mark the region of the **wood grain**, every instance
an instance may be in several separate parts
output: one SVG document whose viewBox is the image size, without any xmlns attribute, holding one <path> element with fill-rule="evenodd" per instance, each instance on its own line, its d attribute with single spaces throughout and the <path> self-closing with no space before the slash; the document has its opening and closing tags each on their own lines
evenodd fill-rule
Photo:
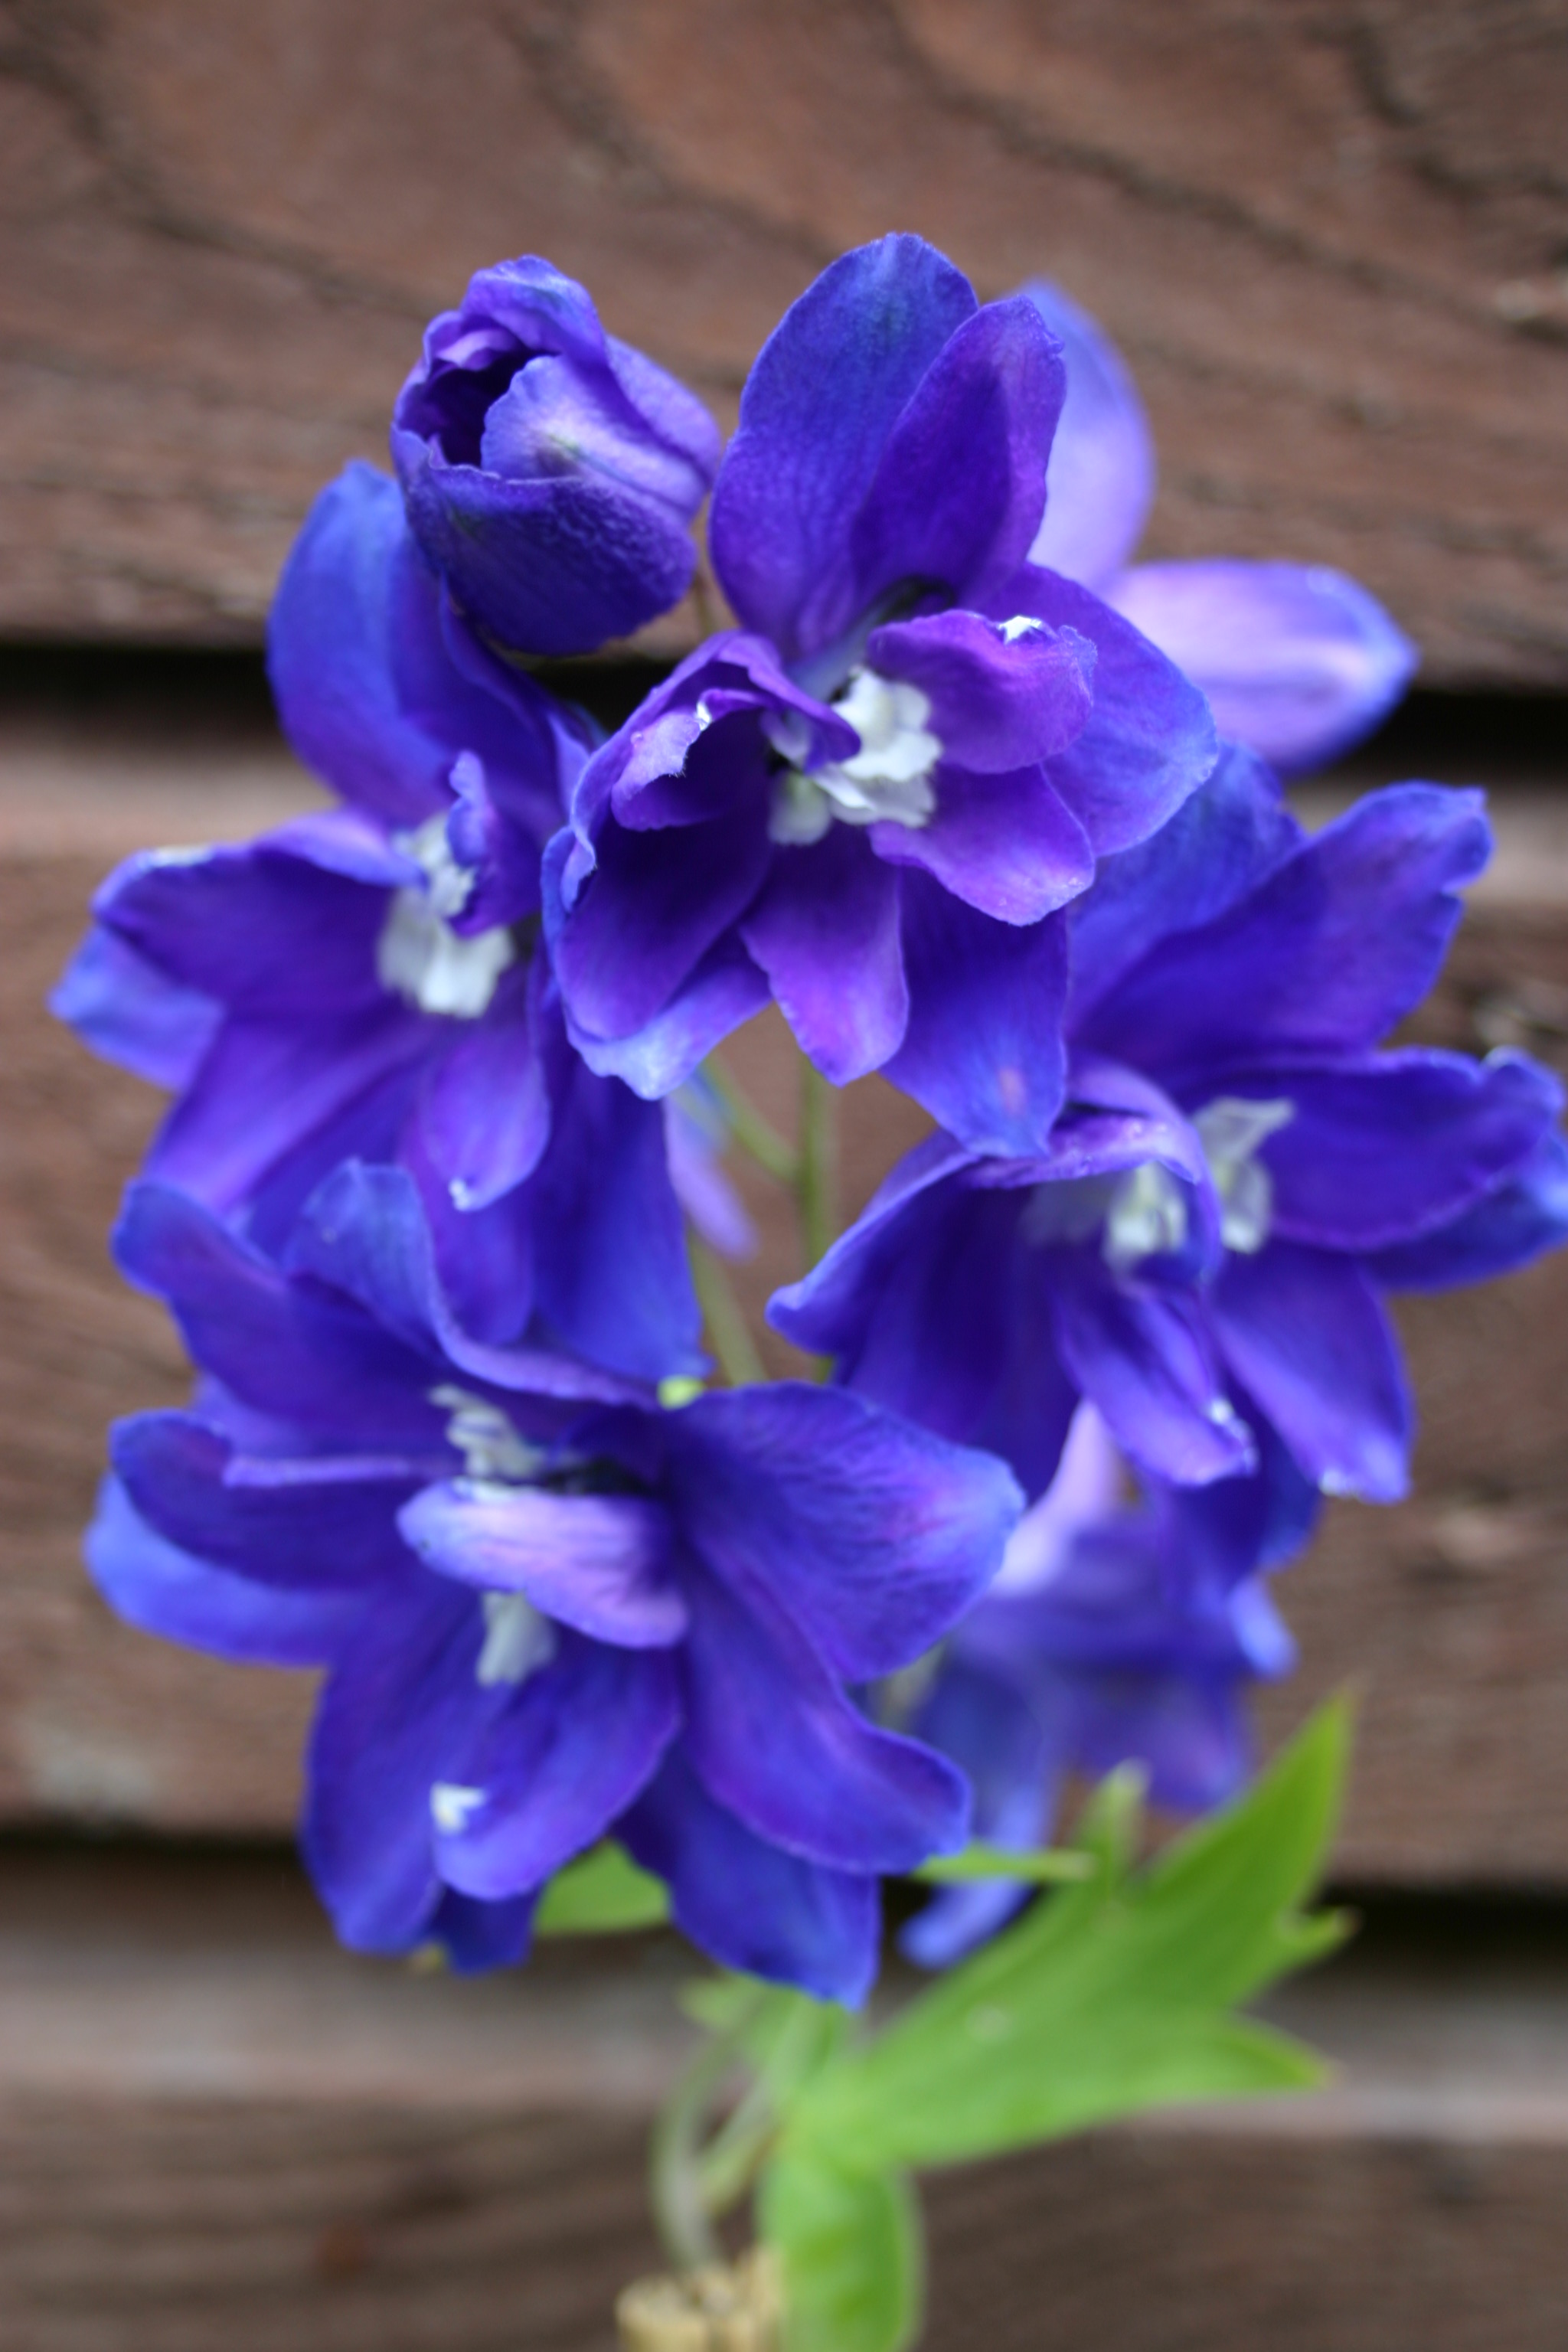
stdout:
<svg viewBox="0 0 1568 2352">
<path fill-rule="evenodd" d="M 784 304 L 841 248 L 894 227 L 920 230 L 950 250 L 988 297 L 1047 272 L 1106 319 L 1139 371 L 1163 453 L 1152 553 L 1278 555 L 1339 564 L 1366 578 L 1424 646 L 1432 679 L 1567 683 L 1568 194 L 1560 132 L 1568 97 L 1568 20 L 1553 0 L 8 0 L 0 10 L 0 630 L 21 635 L 254 642 L 289 536 L 313 490 L 349 454 L 384 455 L 386 415 L 428 313 L 452 301 L 474 268 L 504 253 L 542 250 L 595 288 L 609 324 L 687 375 L 728 425 L 747 365 Z M 655 632 L 666 649 L 696 629 L 689 610 Z"/>
</svg>

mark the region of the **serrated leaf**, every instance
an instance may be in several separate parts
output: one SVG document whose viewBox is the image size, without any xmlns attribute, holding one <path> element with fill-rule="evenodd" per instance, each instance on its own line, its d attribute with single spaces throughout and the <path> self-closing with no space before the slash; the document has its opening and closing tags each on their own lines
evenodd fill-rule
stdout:
<svg viewBox="0 0 1568 2352">
<path fill-rule="evenodd" d="M 1182 1839 L 1139 1876 L 1125 1875 L 1136 1820 L 1136 1793 L 1114 1777 L 1086 1811 L 1085 1845 L 1097 1865 L 1092 1880 L 1063 1889 L 904 2009 L 873 2042 L 847 2053 L 804 2086 L 788 2118 L 787 2143 L 880 2171 L 956 2161 L 1058 2136 L 1158 2104 L 1305 2086 L 1320 2077 L 1309 2053 L 1229 2011 L 1270 1979 L 1329 1948 L 1344 1930 L 1336 1918 L 1305 1920 L 1297 1912 L 1330 1843 L 1346 1756 L 1346 1711 L 1322 1711 L 1245 1797 Z"/>
<path fill-rule="evenodd" d="M 761 2237 L 780 2254 L 783 2266 L 785 2352 L 903 2352 L 918 2334 L 922 2296 L 921 2244 L 918 2210 L 910 2185 L 898 2173 L 849 2171 L 813 2153 L 786 2150 L 769 2164 L 761 2181 L 758 2210 Z"/>
<path fill-rule="evenodd" d="M 669 1916 L 668 1895 L 662 1881 L 640 1869 L 619 1845 L 607 1841 L 559 1873 L 547 1885 L 535 1915 L 534 1934 L 542 1937 L 626 1932 L 664 1923 Z"/>
</svg>

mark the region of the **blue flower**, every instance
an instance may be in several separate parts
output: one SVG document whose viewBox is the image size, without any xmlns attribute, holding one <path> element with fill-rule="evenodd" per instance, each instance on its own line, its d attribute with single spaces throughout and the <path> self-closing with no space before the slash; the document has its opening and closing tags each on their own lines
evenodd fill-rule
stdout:
<svg viewBox="0 0 1568 2352">
<path fill-rule="evenodd" d="M 1341 754 L 1378 724 L 1404 694 L 1419 655 L 1376 599 L 1353 580 L 1326 566 L 1215 559 L 1129 565 L 1154 498 L 1154 447 L 1141 400 L 1121 355 L 1093 320 L 1050 283 L 1035 281 L 1023 289 L 1062 345 L 1068 390 L 1049 457 L 1047 509 L 1030 558 L 1094 589 L 1173 658 L 1206 694 L 1222 733 L 1257 751 L 1286 775 L 1314 768 Z"/>
<path fill-rule="evenodd" d="M 526 256 L 476 273 L 458 310 L 439 314 L 426 331 L 423 354 L 395 404 L 391 443 L 413 530 L 425 556 L 479 630 L 506 647 L 542 656 L 583 652 L 632 630 L 678 601 L 689 585 L 696 555 L 689 527 L 710 485 L 720 446 L 716 427 L 694 395 L 636 350 L 605 334 L 586 290 L 544 261 Z"/>
<path fill-rule="evenodd" d="M 280 712 L 296 749 L 343 794 L 345 806 L 301 818 L 245 846 L 143 854 L 126 862 L 98 894 L 96 929 L 56 994 L 55 1008 L 101 1052 L 181 1092 L 146 1163 L 277 1250 L 313 1186 L 344 1158 L 400 1161 L 418 1181 L 445 1284 L 469 1331 L 497 1341 L 519 1338 L 537 1319 L 560 1344 L 622 1371 L 648 1379 L 700 1370 L 698 1322 L 658 1109 L 586 1068 L 567 1044 L 546 960 L 537 951 L 540 851 L 587 749 L 585 724 L 483 649 L 464 627 L 410 545 L 395 484 L 355 465 L 319 499 L 291 556 L 273 610 L 269 656 Z"/>
<path fill-rule="evenodd" d="M 994 1583 L 942 1647 L 931 1685 L 913 1717 L 913 1727 L 963 1767 L 973 1792 L 975 1835 L 1022 1851 L 1047 1841 L 1064 1778 L 1073 1771 L 1096 1778 L 1130 1760 L 1143 1768 L 1152 1801 L 1173 1812 L 1203 1811 L 1236 1795 L 1251 1771 L 1252 1744 L 1244 1701 L 1251 1684 L 1289 1673 L 1295 1651 L 1268 1593 L 1266 1573 L 1298 1549 L 1310 1533 L 1317 1499 L 1277 1446 L 1256 1475 L 1184 1489 L 1152 1481 L 1138 1503 L 1127 1500 L 1124 1466 L 1092 1406 L 1079 1407 L 1055 1481 L 1016 1529 Z M 945 1965 L 1004 1922 L 1024 1897 L 1017 1884 L 992 1880 L 946 1889 L 903 1930 L 902 1948 L 923 1965 Z"/>
<path fill-rule="evenodd" d="M 537 1351 L 481 1346 L 464 1336 L 440 1293 L 413 1182 L 402 1171 L 346 1166 L 315 1196 L 279 1267 L 180 1192 L 150 1183 L 132 1188 L 117 1247 L 128 1276 L 169 1301 L 203 1381 L 193 1411 L 140 1415 L 115 1431 L 115 1474 L 89 1547 L 100 1585 L 132 1621 L 231 1655 L 328 1666 L 310 1750 L 304 1852 L 340 1934 L 354 1948 L 395 1952 L 445 1936 L 464 1965 L 521 1956 L 533 1900 L 549 1875 L 610 1830 L 670 1885 L 676 1919 L 721 1961 L 844 2000 L 861 1999 L 876 1967 L 879 1877 L 963 1843 L 968 1799 L 960 1774 L 929 1748 L 869 1723 L 847 1694 L 926 1652 L 996 1570 L 1021 1500 L 1003 1465 L 921 1433 L 847 1394 L 795 1383 L 710 1394 L 671 1412 L 612 1376 Z"/>
<path fill-rule="evenodd" d="M 1047 454 L 1063 394 L 1059 350 L 1026 299 L 980 306 L 963 277 L 919 238 L 895 236 L 834 263 L 787 314 L 755 363 L 714 493 L 710 541 L 716 573 L 742 625 L 700 647 L 591 761 L 574 790 L 570 824 L 546 854 L 546 921 L 573 1038 L 590 1063 L 657 1097 L 681 1082 L 713 1043 L 773 996 L 811 1059 L 837 1084 L 879 1067 L 977 1150 L 1038 1149 L 1062 1101 L 1063 907 L 1087 887 L 1100 858 L 1146 839 L 1211 770 L 1216 743 L 1203 697 L 1147 641 L 1087 590 L 1026 561 L 1045 506 Z"/>
<path fill-rule="evenodd" d="M 1390 1501 L 1405 1491 L 1411 1415 L 1402 1365 L 1380 1294 L 1500 1273 L 1568 1237 L 1568 1154 L 1556 1130 L 1563 1093 L 1553 1076 L 1524 1056 L 1375 1047 L 1426 993 L 1490 839 L 1478 795 L 1411 783 L 1370 795 L 1312 839 L 1303 835 L 1258 763 L 1236 751 L 1160 838 L 1109 864 L 1074 920 L 1068 1104 L 1043 1153 L 984 1160 L 943 1136 L 917 1147 L 813 1275 L 774 1298 L 771 1319 L 797 1344 L 837 1356 L 841 1378 L 929 1426 L 998 1451 L 1035 1495 L 1049 1484 L 1078 1399 L 1092 1402 L 1128 1459 L 1152 1477 L 1196 1485 L 1254 1469 L 1261 1425 L 1275 1429 L 1303 1475 L 1321 1490 Z"/>
</svg>

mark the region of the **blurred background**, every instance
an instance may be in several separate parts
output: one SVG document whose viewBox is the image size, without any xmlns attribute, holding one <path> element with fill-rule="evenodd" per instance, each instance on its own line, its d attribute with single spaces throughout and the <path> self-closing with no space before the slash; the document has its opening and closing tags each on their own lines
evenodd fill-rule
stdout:
<svg viewBox="0 0 1568 2352">
<path fill-rule="evenodd" d="M 350 455 L 384 461 L 387 414 L 426 320 L 486 261 L 531 250 L 588 282 L 608 326 L 683 375 L 730 426 L 749 362 L 783 308 L 838 251 L 892 227 L 923 232 L 993 297 L 1047 275 L 1102 320 L 1135 370 L 1162 456 L 1146 556 L 1247 555 L 1336 565 L 1371 586 L 1423 650 L 1416 693 L 1307 805 L 1407 774 L 1493 787 L 1501 848 L 1420 1034 L 1468 1048 L 1513 1041 L 1568 1067 L 1568 16 L 1556 0 L 7 0 L 0 7 L 0 2261 L 4 2352 L 479 2352 L 607 2347 L 609 2294 L 646 2259 L 638 2137 L 678 2040 L 664 2017 L 679 1957 L 659 1943 L 483 1987 L 442 1984 L 336 1956 L 289 1856 L 309 1678 L 247 1673 L 166 1650 L 111 1621 L 78 1562 L 110 1417 L 178 1396 L 182 1365 L 159 1312 L 116 1284 L 103 1236 L 159 1108 L 148 1089 L 90 1061 L 41 1009 L 98 879 L 136 845 L 244 835 L 312 799 L 274 729 L 259 656 L 270 588 L 309 499 Z M 1347 1676 L 1363 1693 L 1361 1755 L 1338 1870 L 1368 1923 L 1358 1948 L 1279 2008 L 1345 2060 L 1339 2086 L 1301 2110 L 1163 2120 L 938 2185 L 932 2346 L 1204 2352 L 1556 2352 L 1568 2295 L 1568 1269 L 1548 1265 L 1477 1296 L 1416 1303 L 1405 1318 L 1426 1427 L 1416 1497 L 1390 1513 L 1343 1507 L 1280 1591 L 1305 1664 L 1263 1714 L 1266 1742 Z M 686 607 L 554 681 L 614 719 L 700 631 Z M 891 1092 L 868 1081 L 849 1104 L 843 1189 L 852 1209 L 910 1136 Z M 790 1118 L 779 1039 L 763 1024 L 735 1054 L 766 1108 Z M 761 1196 L 750 1302 L 795 1272 L 791 1236 Z"/>
</svg>

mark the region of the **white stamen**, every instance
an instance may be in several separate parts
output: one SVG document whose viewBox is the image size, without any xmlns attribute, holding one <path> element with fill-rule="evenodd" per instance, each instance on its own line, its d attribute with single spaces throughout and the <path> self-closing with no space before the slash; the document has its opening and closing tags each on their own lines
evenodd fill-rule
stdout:
<svg viewBox="0 0 1568 2352">
<path fill-rule="evenodd" d="M 481 1594 L 486 1624 L 485 1641 L 476 1668 L 476 1680 L 483 1686 L 522 1684 L 553 1658 L 557 1645 L 553 1625 L 522 1594 L 488 1591 Z"/>
<path fill-rule="evenodd" d="M 1240 1254 L 1254 1255 L 1266 1245 L 1271 1223 L 1273 1188 L 1268 1170 L 1256 1156 L 1263 1142 L 1288 1124 L 1295 1115 L 1293 1104 L 1286 1099 L 1254 1099 L 1220 1097 L 1196 1114 L 1193 1123 L 1203 1145 L 1222 1211 L 1221 1238 L 1226 1247 Z"/>
<path fill-rule="evenodd" d="M 1000 630 L 1005 643 L 1012 644 L 1023 638 L 1046 632 L 1047 625 L 1037 617 L 1020 614 L 1012 617 L 1000 624 Z"/>
<path fill-rule="evenodd" d="M 1176 1254 L 1184 1244 L 1188 1235 L 1188 1213 L 1185 1194 L 1170 1171 L 1160 1162 L 1152 1160 L 1142 1163 L 1117 1181 L 1106 1216 L 1103 1255 L 1114 1272 L 1128 1272 L 1147 1257 Z"/>
<path fill-rule="evenodd" d="M 468 938 L 452 931 L 449 919 L 461 913 L 472 891 L 475 877 L 453 856 L 443 815 L 435 815 L 414 831 L 395 836 L 398 847 L 424 869 L 426 886 L 395 891 L 376 948 L 377 974 L 384 986 L 427 1012 L 465 1019 L 478 1018 L 489 1005 L 500 976 L 517 956 L 510 930 L 500 926 Z"/>
<path fill-rule="evenodd" d="M 466 1472 L 471 1479 L 524 1484 L 538 1477 L 549 1459 L 544 1451 L 523 1439 L 504 1412 L 489 1402 L 456 1385 L 440 1385 L 429 1391 L 429 1402 L 449 1412 L 446 1433 L 449 1444 L 463 1456 Z"/>
<path fill-rule="evenodd" d="M 467 1828 L 470 1815 L 486 1802 L 486 1790 L 458 1784 L 437 1782 L 431 1786 L 429 1800 L 431 1816 L 437 1830 L 447 1835 L 461 1835 Z"/>
<path fill-rule="evenodd" d="M 789 764 L 774 779 L 769 826 L 770 837 L 780 844 L 799 845 L 821 839 L 835 820 L 859 826 L 888 821 L 912 829 L 923 828 L 936 810 L 936 794 L 930 776 L 943 754 L 943 743 L 926 727 L 931 712 L 931 699 L 919 688 L 863 667 L 853 672 L 847 688 L 832 706 L 859 738 L 859 750 L 850 757 L 804 774 L 798 765 L 809 748 L 810 731 L 798 714 L 780 714 L 764 722 L 768 740 Z"/>
</svg>

